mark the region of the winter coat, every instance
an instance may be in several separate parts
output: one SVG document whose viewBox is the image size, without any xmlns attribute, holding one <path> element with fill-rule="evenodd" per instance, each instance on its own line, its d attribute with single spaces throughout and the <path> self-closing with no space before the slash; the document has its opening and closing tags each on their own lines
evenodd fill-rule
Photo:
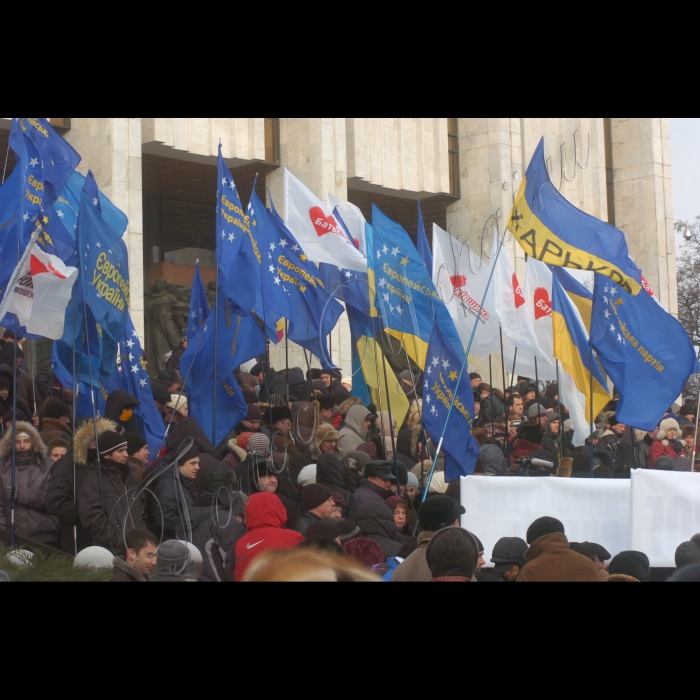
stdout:
<svg viewBox="0 0 700 700">
<path fill-rule="evenodd" d="M 147 486 L 153 491 L 154 498 L 150 499 L 149 512 L 149 519 L 155 535 L 162 541 L 175 539 L 177 527 L 181 525 L 186 512 L 188 516 L 194 504 L 194 496 L 191 490 L 192 480 L 184 476 L 176 467 L 172 466 L 166 470 Z M 138 479 L 134 477 L 135 482 L 139 483 Z"/>
<path fill-rule="evenodd" d="M 654 465 L 657 459 L 664 456 L 676 460 L 680 454 L 674 447 L 676 441 L 672 442 L 668 440 L 661 440 L 655 439 L 653 442 L 649 451 L 648 464 L 648 468 L 654 469 Z"/>
<path fill-rule="evenodd" d="M 260 385 L 259 401 L 266 404 L 269 400 L 269 397 L 276 394 L 286 399 L 287 389 L 287 384 L 283 376 L 272 368 L 268 368 L 264 374 L 264 378 Z"/>
<path fill-rule="evenodd" d="M 353 500 L 348 515 L 348 519 L 355 520 L 357 511 L 360 507 L 368 503 L 382 503 L 384 506 L 386 499 L 394 495 L 391 491 L 383 489 L 367 479 L 362 479 L 359 486 L 353 495 Z"/>
<path fill-rule="evenodd" d="M 400 534 L 395 523 L 392 509 L 384 503 L 368 502 L 356 508 L 355 517 L 355 522 L 359 526 L 363 536 L 373 540 L 381 546 L 386 558 L 397 555 L 408 538 Z"/>
<path fill-rule="evenodd" d="M 544 434 L 542 438 L 541 448 L 546 451 L 549 456 L 550 460 L 554 462 L 556 469 L 560 458 L 560 448 L 559 435 L 547 430 Z"/>
<path fill-rule="evenodd" d="M 148 580 L 141 575 L 137 570 L 127 564 L 122 557 L 114 557 L 113 562 L 114 573 L 109 582 L 147 582 Z"/>
<path fill-rule="evenodd" d="M 246 521 L 248 532 L 237 541 L 235 548 L 236 561 L 235 570 L 235 581 L 241 581 L 250 563 L 261 553 L 268 550 L 293 549 L 305 539 L 301 534 L 292 530 L 283 529 L 288 521 L 285 509 L 280 500 L 274 493 L 262 492 L 251 496 L 246 507 Z"/>
<path fill-rule="evenodd" d="M 392 582 L 402 583 L 407 582 L 427 582 L 431 580 L 433 576 L 430 572 L 427 559 L 425 557 L 425 551 L 428 547 L 430 541 L 435 533 L 427 530 L 418 534 L 418 547 L 406 557 L 396 570 L 391 578 Z"/>
<path fill-rule="evenodd" d="M 274 461 L 283 466 L 289 467 L 295 459 L 299 458 L 300 452 L 291 435 L 287 436 L 276 430 L 273 434 L 273 450 L 277 455 L 273 457 Z"/>
<path fill-rule="evenodd" d="M 292 424 L 293 422 L 292 434 L 300 454 L 306 452 L 312 443 L 316 428 L 320 425 L 320 411 L 318 402 L 314 401 L 297 401 L 292 404 Z"/>
<path fill-rule="evenodd" d="M 215 494 L 211 492 L 203 492 L 194 502 L 194 507 L 190 510 L 192 542 L 199 550 L 203 559 L 203 569 L 199 580 L 205 582 L 233 582 L 235 577 L 235 566 L 236 562 L 235 549 L 238 540 L 246 534 L 246 529 L 231 513 L 230 508 L 220 501 L 214 506 Z M 177 538 L 185 541 L 186 535 L 183 525 L 179 523 L 177 531 Z M 236 498 L 244 498 L 239 494 Z"/>
<path fill-rule="evenodd" d="M 414 467 L 418 460 L 417 449 L 417 445 L 422 428 L 419 425 L 412 429 L 404 429 L 399 432 L 397 438 L 397 451 L 399 459 L 406 465 L 409 470 Z"/>
<path fill-rule="evenodd" d="M 304 511 L 301 517 L 296 524 L 293 529 L 303 535 L 311 523 L 316 522 L 322 520 L 319 516 L 313 513 L 308 511 Z"/>
<path fill-rule="evenodd" d="M 45 503 L 47 486 L 53 461 L 45 455 L 46 448 L 35 428 L 28 423 L 17 422 L 17 430 L 27 432 L 31 437 L 32 455 L 26 459 L 16 458 L 15 485 L 19 490 L 19 497 L 15 502 L 15 531 L 17 535 L 34 541 L 41 544 L 56 546 L 58 542 L 58 520 L 47 512 Z M 9 431 L 0 442 L 0 510 L 0 527 L 9 531 L 11 527 L 11 502 L 6 492 L 12 484 L 12 449 L 14 437 Z"/>
<path fill-rule="evenodd" d="M 344 453 L 355 451 L 359 445 L 367 441 L 366 432 L 361 429 L 365 418 L 369 413 L 368 409 L 361 405 L 351 407 L 345 418 L 345 425 L 339 432 L 338 448 Z"/>
<path fill-rule="evenodd" d="M 309 384 L 304 377 L 303 372 L 301 368 L 296 367 L 294 368 L 290 368 L 287 375 L 287 384 L 289 388 L 289 402 L 303 401 L 307 401 L 309 394 Z"/>
<path fill-rule="evenodd" d="M 480 453 L 485 461 L 485 473 L 498 476 L 506 473 L 508 469 L 508 462 L 503 451 L 497 444 L 485 443 L 480 448 Z"/>
<path fill-rule="evenodd" d="M 649 468 L 649 456 L 651 447 L 654 441 L 650 434 L 647 433 L 644 437 L 637 441 L 634 448 L 636 464 L 637 468 Z"/>
<path fill-rule="evenodd" d="M 139 423 L 133 415 L 126 423 L 120 420 L 121 415 L 126 406 L 138 406 L 141 402 L 128 392 L 121 390 L 114 390 L 109 395 L 105 403 L 104 416 L 105 418 L 114 422 L 126 432 L 141 434 L 141 429 Z"/>
<path fill-rule="evenodd" d="M 622 440 L 622 436 L 610 430 L 606 430 L 604 433 L 597 446 L 599 450 L 606 450 L 614 456 Z"/>
<path fill-rule="evenodd" d="M 30 418 L 33 413 L 33 408 L 35 404 L 34 389 L 34 384 L 31 376 L 25 371 L 21 369 L 17 369 L 17 396 L 25 401 L 28 407 L 30 407 Z"/>
<path fill-rule="evenodd" d="M 88 444 L 94 440 L 94 426 L 92 420 L 77 430 L 73 442 L 73 450 L 62 457 L 52 466 L 46 492 L 46 507 L 48 512 L 60 520 L 60 547 L 63 552 L 75 554 L 74 526 L 77 526 L 77 537 L 78 551 L 92 544 L 89 534 L 83 527 L 80 522 L 78 505 L 74 502 L 74 459 L 78 494 L 86 475 L 93 467 L 88 461 Z M 99 418 L 98 425 L 98 436 L 108 431 L 115 431 L 117 427 L 114 422 Z"/>
<path fill-rule="evenodd" d="M 491 422 L 491 420 L 496 421 L 497 418 L 506 415 L 506 407 L 504 395 L 498 389 L 492 389 L 490 395 L 483 401 L 480 414 L 484 420 Z"/>
<path fill-rule="evenodd" d="M 316 483 L 322 484 L 328 487 L 332 493 L 338 494 L 345 500 L 346 506 L 343 512 L 343 517 L 346 517 L 349 511 L 353 500 L 352 489 L 354 489 L 354 481 L 351 474 L 342 461 L 335 459 L 333 455 L 322 456 L 316 468 Z"/>
<path fill-rule="evenodd" d="M 99 471 L 96 466 L 85 474 L 78 496 L 79 519 L 83 527 L 91 537 L 93 545 L 103 547 L 117 554 L 125 554 L 125 537 L 132 529 L 146 527 L 143 511 L 144 506 L 140 484 L 133 475 L 133 470 L 127 465 L 118 465 L 103 459 Z"/>
<path fill-rule="evenodd" d="M 45 444 L 49 443 L 53 440 L 59 437 L 66 437 L 70 439 L 72 434 L 72 431 L 70 426 L 59 420 L 48 418 L 44 418 L 42 424 L 42 428 L 40 435 Z"/>
<path fill-rule="evenodd" d="M 528 456 L 534 452 L 542 449 L 541 445 L 520 438 L 514 440 L 512 446 L 513 448 L 511 452 L 511 464 L 515 464 L 517 459 L 520 459 Z"/>
<path fill-rule="evenodd" d="M 170 430 L 167 441 L 167 445 L 168 449 L 175 449 L 179 448 L 182 442 L 188 438 L 192 438 L 194 445 L 200 453 L 206 453 L 213 456 L 218 461 L 221 457 L 220 451 L 213 447 L 209 439 L 195 419 L 188 417 L 173 425 Z"/>
<path fill-rule="evenodd" d="M 40 404 L 50 397 L 54 379 L 52 361 L 50 357 L 37 364 L 34 379 L 34 384 L 36 395 L 37 403 Z"/>
<path fill-rule="evenodd" d="M 598 582 L 598 572 L 596 566 L 591 559 L 570 549 L 568 540 L 563 533 L 553 533 L 539 538 L 529 547 L 524 556 L 527 562 L 517 577 L 516 582 Z"/>
</svg>

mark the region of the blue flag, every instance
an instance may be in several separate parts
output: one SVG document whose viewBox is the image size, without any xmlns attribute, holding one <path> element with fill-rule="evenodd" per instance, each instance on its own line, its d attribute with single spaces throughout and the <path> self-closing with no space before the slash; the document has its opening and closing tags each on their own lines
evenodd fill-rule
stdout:
<svg viewBox="0 0 700 700">
<path fill-rule="evenodd" d="M 262 292 L 260 302 L 263 306 L 256 304 L 256 314 L 265 321 L 268 336 L 276 342 L 276 334 L 270 337 L 270 329 L 281 316 L 289 320 L 288 338 L 313 353 L 325 367 L 334 367 L 327 348 L 327 337 L 335 326 L 343 309 L 342 305 L 325 290 L 317 267 L 310 262 L 292 234 L 280 220 L 268 210 L 253 190 L 250 201 L 249 214 L 255 237 L 265 258 L 261 273 Z"/>
<path fill-rule="evenodd" d="M 125 332 L 119 343 L 119 353 L 121 360 L 120 370 L 115 373 L 109 383 L 108 388 L 110 392 L 116 389 L 121 389 L 129 393 L 142 403 L 134 408 L 134 414 L 140 426 L 143 437 L 147 440 L 148 446 L 152 459 L 156 458 L 164 439 L 166 426 L 155 404 L 151 390 L 150 380 L 140 344 L 140 341 L 128 314 Z"/>
<path fill-rule="evenodd" d="M 622 293 L 622 288 L 600 275 L 595 275 L 591 329 L 591 340 L 603 367 L 620 394 L 616 416 L 621 423 L 642 430 L 653 431 L 669 408 L 681 393 L 689 376 L 698 370 L 698 363 L 692 343 L 680 323 L 663 309 L 645 290 L 634 296 Z"/>
<path fill-rule="evenodd" d="M 368 263 L 370 267 L 370 288 L 373 280 L 376 285 L 376 302 L 387 332 L 402 342 L 408 354 L 420 366 L 424 366 L 428 343 L 435 320 L 441 325 L 445 334 L 458 348 L 462 346 L 453 322 L 445 305 L 433 284 L 431 276 L 405 230 L 397 223 L 391 220 L 373 204 L 372 249 L 370 253 L 370 241 L 368 237 Z"/>
<path fill-rule="evenodd" d="M 460 477 L 473 474 L 477 458 L 480 454 L 479 446 L 471 432 L 474 413 L 473 391 L 466 367 L 460 379 L 460 371 L 465 357 L 460 344 L 456 345 L 442 332 L 439 323 L 435 323 L 429 344 L 424 375 L 423 400 L 423 425 L 437 448 L 440 438 L 444 435 L 441 451 L 445 453 L 445 481 L 450 482 Z M 456 397 L 452 411 L 448 416 L 452 400 L 456 392 Z"/>
<path fill-rule="evenodd" d="M 46 192 L 50 202 L 55 201 L 58 195 L 81 160 L 79 155 L 51 126 L 46 118 L 15 118 L 12 126 L 9 143 L 18 158 L 22 159 L 23 141 L 22 135 L 26 135 L 37 149 L 39 161 L 42 165 L 45 173 Z"/>
<path fill-rule="evenodd" d="M 221 145 L 219 145 L 218 160 L 216 259 L 219 267 L 219 293 L 230 299 L 233 313 L 246 314 L 254 307 L 260 282 L 259 266 L 252 265 L 248 254 L 242 254 L 245 239 L 251 236 L 248 219 L 242 208 L 237 188 L 222 155 Z"/>
<path fill-rule="evenodd" d="M 624 233 L 611 225 L 585 213 L 566 200 L 556 189 L 549 179 L 544 154 L 544 139 L 541 139 L 533 155 L 516 197 L 508 224 L 509 229 L 526 253 L 547 264 L 591 271 L 604 275 L 628 292 L 635 295 L 641 290 L 641 271 L 630 258 Z"/>
<path fill-rule="evenodd" d="M 425 265 L 430 275 L 432 275 L 433 265 L 433 261 L 432 252 L 428 242 L 421 207 L 420 200 L 418 200 L 418 216 L 417 239 L 417 250 Z"/>
<path fill-rule="evenodd" d="M 53 371 L 57 379 L 65 388 L 77 391 L 77 416 L 83 418 L 90 418 L 95 413 L 103 415 L 108 394 L 108 390 L 100 382 L 96 388 L 92 389 L 85 383 L 73 380 L 72 364 L 68 369 L 63 363 L 62 359 L 58 354 L 58 341 L 54 341 L 52 348 L 52 357 Z M 76 365 L 75 377 L 80 377 L 80 366 Z M 64 359 L 72 361 L 69 354 Z M 76 354 L 76 360 L 80 358 Z"/>
<path fill-rule="evenodd" d="M 193 281 L 190 303 L 190 311 L 187 332 L 188 345 L 209 315 L 209 308 L 206 293 L 199 269 L 199 263 L 197 260 Z"/>
<path fill-rule="evenodd" d="M 188 346 L 180 361 L 180 372 L 185 380 L 190 414 L 197 420 L 214 445 L 218 445 L 236 424 L 246 416 L 247 408 L 242 393 L 233 376 L 233 372 L 239 365 L 264 353 L 266 349 L 265 337 L 251 314 L 241 315 L 235 314 L 228 298 L 220 297 L 216 308 L 212 310 L 206 322 L 199 329 Z M 213 388 L 216 387 L 216 422 L 213 413 Z M 216 319 L 218 315 L 218 353 L 215 353 Z"/>
</svg>

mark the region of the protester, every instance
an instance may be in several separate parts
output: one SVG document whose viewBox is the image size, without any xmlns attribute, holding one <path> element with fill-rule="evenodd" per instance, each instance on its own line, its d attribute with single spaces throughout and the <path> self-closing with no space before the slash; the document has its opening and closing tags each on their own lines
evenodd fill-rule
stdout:
<svg viewBox="0 0 700 700">
<path fill-rule="evenodd" d="M 360 405 L 351 407 L 345 418 L 345 426 L 340 430 L 338 440 L 338 447 L 342 453 L 346 453 L 354 451 L 363 443 L 367 441 L 367 432 L 370 427 L 372 419 L 376 417 L 376 415 L 367 410 L 364 406 Z"/>
<path fill-rule="evenodd" d="M 317 521 L 331 519 L 335 505 L 332 491 L 327 487 L 321 484 L 310 484 L 302 489 L 300 497 L 300 501 L 303 512 L 301 517 L 294 526 L 294 530 L 303 535 L 311 523 Z"/>
<path fill-rule="evenodd" d="M 127 433 L 123 436 L 127 439 L 127 450 L 128 458 L 127 462 L 130 467 L 134 469 L 134 476 L 140 483 L 144 475 L 150 453 L 146 439 L 139 434 L 133 433 Z"/>
<path fill-rule="evenodd" d="M 43 544 L 57 547 L 59 542 L 58 529 L 58 520 L 47 512 L 46 503 L 46 490 L 53 462 L 46 456 L 46 448 L 37 431 L 31 424 L 24 422 L 17 422 L 13 432 L 8 432 L 0 442 L 0 526 L 9 532 L 11 528 L 12 504 L 14 500 L 15 513 L 14 521 L 16 535 Z M 12 480 L 13 442 L 15 450 L 15 475 L 14 486 Z"/>
<path fill-rule="evenodd" d="M 47 444 L 46 447 L 48 457 L 55 463 L 69 452 L 71 448 L 71 442 L 69 438 L 65 437 L 56 437 Z"/>
<path fill-rule="evenodd" d="M 114 573 L 110 582 L 147 582 L 156 565 L 158 544 L 154 535 L 146 529 L 138 528 L 130 531 L 126 537 L 126 557 L 115 556 L 113 561 Z"/>
<path fill-rule="evenodd" d="M 500 390 L 482 382 L 478 387 L 479 394 L 482 400 L 481 413 L 483 421 L 495 421 L 500 417 L 505 416 L 506 406 L 506 400 L 503 394 Z"/>
<path fill-rule="evenodd" d="M 369 502 L 375 502 L 384 504 L 387 498 L 391 497 L 393 494 L 390 489 L 391 486 L 396 480 L 391 463 L 384 461 L 375 461 L 367 464 L 364 470 L 364 477 L 354 494 L 353 502 L 348 516 L 352 519 L 356 519 L 354 513 L 361 506 Z"/>
<path fill-rule="evenodd" d="M 105 404 L 104 417 L 116 423 L 121 432 L 127 432 L 140 433 L 141 431 L 138 423 L 133 414 L 134 408 L 142 403 L 127 392 L 122 390 L 114 390 L 108 396 Z"/>
<path fill-rule="evenodd" d="M 71 412 L 68 406 L 58 399 L 49 399 L 43 409 L 43 417 L 41 427 L 40 435 L 45 444 L 47 444 L 57 437 L 66 437 L 70 439 L 72 435 L 71 422 Z"/>
<path fill-rule="evenodd" d="M 526 562 L 525 556 L 528 546 L 526 542 L 520 538 L 516 537 L 503 537 L 498 540 L 494 546 L 490 561 L 494 564 L 493 573 L 499 577 L 501 581 L 510 582 L 515 581 Z"/>
<path fill-rule="evenodd" d="M 186 574 L 191 556 L 189 549 L 184 542 L 177 540 L 169 540 L 162 543 L 158 549 L 156 565 L 150 577 L 150 582 L 154 583 L 169 582 L 186 582 Z"/>
<path fill-rule="evenodd" d="M 534 521 L 528 529 L 526 539 L 529 547 L 523 556 L 527 562 L 517 577 L 516 582 L 553 582 L 557 581 L 598 582 L 597 569 L 590 559 L 573 551 L 570 547 L 564 531 L 564 526 L 559 520 L 549 517 L 542 517 Z"/>
<path fill-rule="evenodd" d="M 322 484 L 329 488 L 333 493 L 341 497 L 345 504 L 343 512 L 343 516 L 348 512 L 353 500 L 352 490 L 356 488 L 350 473 L 338 455 L 329 453 L 325 453 L 320 456 L 316 468 L 316 484 Z"/>
<path fill-rule="evenodd" d="M 477 388 L 481 383 L 481 377 L 478 373 L 474 372 L 470 373 L 469 372 L 469 377 L 471 384 L 472 388 Z"/>
<path fill-rule="evenodd" d="M 650 448 L 648 462 L 650 469 L 654 469 L 656 460 L 662 457 L 668 457 L 675 460 L 682 453 L 684 445 L 683 441 L 679 439 L 680 433 L 680 428 L 676 420 L 672 418 L 667 418 L 661 421 L 657 435 Z"/>
<path fill-rule="evenodd" d="M 274 493 L 264 492 L 251 495 L 246 506 L 246 523 L 248 532 L 237 541 L 235 548 L 236 561 L 235 570 L 235 581 L 241 581 L 247 569 L 255 557 L 268 550 L 292 549 L 304 539 L 302 535 L 296 531 L 283 529 L 287 523 L 287 514 L 279 498 Z"/>
<path fill-rule="evenodd" d="M 478 545 L 473 535 L 464 529 L 457 527 L 453 527 L 440 530 L 432 537 L 425 551 L 426 561 L 431 573 L 431 582 L 471 582 L 479 560 Z"/>
<path fill-rule="evenodd" d="M 133 469 L 128 466 L 127 441 L 116 432 L 105 432 L 100 436 L 98 450 L 100 459 L 99 464 L 85 474 L 78 496 L 78 506 L 81 524 L 91 538 L 93 545 L 103 547 L 117 554 L 125 554 L 125 537 L 132 529 L 142 528 L 147 524 L 143 515 L 143 504 L 138 482 L 133 475 Z"/>
<path fill-rule="evenodd" d="M 401 549 L 407 538 L 399 533 L 394 518 L 392 510 L 384 503 L 370 501 L 359 506 L 355 513 L 355 521 L 360 528 L 363 536 L 373 540 L 381 546 L 385 554 L 385 559 L 392 556 L 396 556 Z"/>
<path fill-rule="evenodd" d="M 677 568 L 679 568 L 700 562 L 700 534 L 695 534 L 689 541 L 683 542 L 677 547 L 675 554 L 675 563 Z"/>
<path fill-rule="evenodd" d="M 373 570 L 376 566 L 383 564 L 386 558 L 385 552 L 379 544 L 370 538 L 362 536 L 358 536 L 342 545 L 344 551 L 348 556 L 357 561 L 364 567 L 369 570 Z"/>
<path fill-rule="evenodd" d="M 271 428 L 273 450 L 282 456 L 281 462 L 284 467 L 290 465 L 301 455 L 292 436 L 292 411 L 287 405 L 279 407 L 275 407 L 271 409 L 272 423 Z"/>
<path fill-rule="evenodd" d="M 628 580 L 632 579 L 636 581 L 643 582 L 649 581 L 651 572 L 649 560 L 645 553 L 637 551 L 630 550 L 621 552 L 613 557 L 608 567 L 609 581 L 622 580 Z M 629 577 L 625 579 L 621 579 L 617 577 Z"/>
</svg>

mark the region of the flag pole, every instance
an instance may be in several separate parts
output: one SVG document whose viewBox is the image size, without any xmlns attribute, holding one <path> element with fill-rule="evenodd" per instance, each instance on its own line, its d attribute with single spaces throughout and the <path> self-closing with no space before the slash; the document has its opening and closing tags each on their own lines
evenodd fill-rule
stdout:
<svg viewBox="0 0 700 700">
<path fill-rule="evenodd" d="M 506 426 L 505 433 L 505 439 L 506 457 L 509 465 L 510 465 L 509 433 L 509 410 L 506 398 L 505 411 L 505 422 Z M 500 344 L 503 388 L 504 398 L 505 396 L 507 386 L 506 381 L 505 364 L 503 346 L 502 328 L 499 325 Z"/>
<path fill-rule="evenodd" d="M 217 260 L 216 269 L 216 286 L 214 308 L 214 335 L 215 339 L 214 352 L 213 392 L 213 422 L 212 445 L 216 448 L 216 434 L 217 412 L 217 378 L 218 356 L 218 322 L 219 324 L 218 313 L 219 283 L 219 265 Z"/>
<path fill-rule="evenodd" d="M 289 358 L 288 335 L 288 319 L 285 318 L 285 365 L 286 371 L 285 375 L 287 391 L 286 392 L 287 404 L 289 404 Z"/>
<path fill-rule="evenodd" d="M 484 292 L 479 308 L 476 314 L 476 318 L 457 381 L 455 386 L 459 387 L 463 375 L 468 362 L 468 356 L 471 349 L 478 325 L 480 317 L 493 276 L 495 269 L 495 264 L 500 254 L 503 247 L 503 238 L 499 238 L 499 245 Z M 421 502 L 425 502 L 437 463 L 437 462 L 449 421 L 457 396 L 457 389 L 453 393 L 442 433 L 434 457 L 433 461 Z"/>
<path fill-rule="evenodd" d="M 700 388 L 699 386 L 698 398 L 695 409 L 696 415 L 695 433 L 693 447 L 693 457 L 692 461 L 691 472 L 695 470 L 695 460 L 697 453 L 697 444 L 698 428 L 698 424 L 700 417 Z"/>
<path fill-rule="evenodd" d="M 76 297 L 73 293 L 73 326 L 72 335 L 73 341 L 72 364 L 72 389 L 73 393 L 72 400 L 72 439 L 74 439 L 76 430 L 77 400 L 78 383 L 76 377 Z M 75 456 L 75 450 L 71 450 L 73 454 L 73 502 L 77 509 L 77 468 Z M 76 556 L 78 552 L 77 523 L 73 527 L 74 551 Z M 77 263 L 77 252 L 76 255 L 76 267 L 80 268 Z"/>
<path fill-rule="evenodd" d="M 13 397 L 12 442 L 11 500 L 11 546 L 15 546 L 16 530 L 16 524 L 15 520 L 16 514 L 16 501 L 15 497 L 16 477 L 16 440 L 18 432 L 17 427 L 17 345 L 18 333 L 19 329 L 17 316 L 15 315 L 15 340 L 14 345 L 13 390 Z M 19 257 L 19 239 L 18 241 L 18 259 Z"/>
<path fill-rule="evenodd" d="M 491 407 L 490 411 L 491 417 L 491 430 L 492 428 L 491 439 L 495 438 L 494 437 L 494 427 L 493 404 L 493 391 L 492 368 L 492 356 L 493 355 L 489 354 L 489 384 L 491 391 Z"/>
<path fill-rule="evenodd" d="M 561 398 L 561 391 L 559 369 L 559 361 L 557 358 L 556 363 L 556 377 L 557 381 L 558 405 L 559 429 L 560 461 L 563 457 L 563 425 L 562 421 Z"/>
<path fill-rule="evenodd" d="M 386 346 L 384 346 L 382 350 L 383 360 L 383 368 L 385 384 L 387 408 L 390 418 L 389 422 L 391 441 L 393 452 L 394 471 L 397 479 L 397 495 L 401 495 L 400 490 L 400 486 L 398 466 L 397 447 L 394 431 L 393 420 L 393 415 L 391 411 L 390 395 L 386 362 Z M 384 329 L 385 327 L 381 321 L 381 315 L 380 317 L 380 323 L 382 327 L 381 340 L 382 345 L 384 345 Z"/>
<path fill-rule="evenodd" d="M 594 421 L 593 410 L 593 347 L 589 338 L 590 355 L 589 364 L 589 378 L 590 376 L 589 398 L 590 404 L 589 409 L 590 431 L 589 441 L 590 459 L 590 477 L 593 477 L 593 430 Z"/>
</svg>

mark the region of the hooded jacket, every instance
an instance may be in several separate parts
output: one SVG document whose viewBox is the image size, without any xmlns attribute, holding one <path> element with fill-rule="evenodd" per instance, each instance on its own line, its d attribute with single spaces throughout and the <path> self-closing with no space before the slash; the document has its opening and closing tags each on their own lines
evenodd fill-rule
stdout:
<svg viewBox="0 0 700 700">
<path fill-rule="evenodd" d="M 527 562 L 516 579 L 517 582 L 598 582 L 598 572 L 596 566 L 590 558 L 571 550 L 568 540 L 563 533 L 554 533 L 537 538 L 524 554 Z"/>
<path fill-rule="evenodd" d="M 369 502 L 357 508 L 355 515 L 355 522 L 359 526 L 363 536 L 373 540 L 381 546 L 386 558 L 397 555 L 408 538 L 400 534 L 394 521 L 393 511 L 385 503 Z"/>
<path fill-rule="evenodd" d="M 289 388 L 289 402 L 302 401 L 306 401 L 309 395 L 309 383 L 305 380 L 303 372 L 301 368 L 296 367 L 290 368 L 287 377 L 287 384 Z"/>
<path fill-rule="evenodd" d="M 366 416 L 370 413 L 368 409 L 361 405 L 357 405 L 349 409 L 345 419 L 345 425 L 339 432 L 338 448 L 344 453 L 356 451 L 359 446 L 367 441 L 366 432 L 362 430 L 362 425 Z"/>
<path fill-rule="evenodd" d="M 73 442 L 73 450 L 62 457 L 52 466 L 46 490 L 46 508 L 48 513 L 56 517 L 60 522 L 60 547 L 65 553 L 75 554 L 75 547 L 73 527 L 77 525 L 78 551 L 92 544 L 90 538 L 80 522 L 78 506 L 74 502 L 74 457 L 75 459 L 75 473 L 77 477 L 77 491 L 79 492 L 86 474 L 92 467 L 88 460 L 88 444 L 94 440 L 94 423 L 90 421 L 77 430 Z M 108 431 L 116 431 L 116 424 L 106 419 L 97 419 L 98 436 Z"/>
<path fill-rule="evenodd" d="M 52 460 L 45 456 L 46 448 L 35 428 L 28 423 L 18 422 L 16 426 L 18 432 L 27 432 L 31 440 L 32 457 L 24 464 L 16 463 L 15 485 L 19 490 L 19 497 L 15 504 L 15 526 L 17 535 L 44 544 L 56 545 L 58 541 L 58 520 L 50 515 L 46 509 L 46 487 L 49 479 Z M 0 509 L 0 526 L 10 531 L 11 521 L 11 501 L 7 497 L 7 490 L 12 484 L 12 450 L 14 435 L 9 431 L 0 442 Z"/>
<path fill-rule="evenodd" d="M 230 505 L 225 505 L 228 501 L 229 495 L 224 498 L 219 493 L 219 499 L 215 505 L 216 493 L 205 491 L 197 497 L 190 512 L 191 541 L 199 550 L 203 559 L 203 569 L 199 580 L 205 582 L 233 582 L 235 577 L 235 566 L 236 562 L 235 549 L 238 540 L 246 534 L 246 529 L 231 512 Z M 177 537 L 181 540 L 187 539 L 184 527 L 181 522 L 177 529 Z M 244 499 L 245 495 L 234 493 L 232 497 Z"/>
<path fill-rule="evenodd" d="M 485 464 L 485 473 L 498 476 L 506 474 L 508 467 L 508 461 L 501 448 L 497 445 L 490 443 L 484 443 L 480 448 L 480 455 L 484 458 Z"/>
<path fill-rule="evenodd" d="M 280 500 L 275 494 L 266 492 L 251 495 L 246 508 L 246 522 L 248 529 L 248 533 L 237 541 L 235 548 L 236 559 L 235 572 L 235 581 L 241 581 L 250 563 L 261 553 L 268 550 L 294 549 L 304 538 L 301 534 L 292 530 L 283 529 L 287 522 L 287 515 L 285 509 Z"/>
<path fill-rule="evenodd" d="M 137 433 L 141 434 L 141 430 L 137 420 L 133 416 L 126 422 L 121 421 L 121 415 L 126 406 L 138 406 L 141 402 L 128 392 L 116 389 L 109 394 L 105 404 L 104 415 L 105 418 L 114 422 L 119 426 L 123 428 L 125 432 Z"/>
</svg>

